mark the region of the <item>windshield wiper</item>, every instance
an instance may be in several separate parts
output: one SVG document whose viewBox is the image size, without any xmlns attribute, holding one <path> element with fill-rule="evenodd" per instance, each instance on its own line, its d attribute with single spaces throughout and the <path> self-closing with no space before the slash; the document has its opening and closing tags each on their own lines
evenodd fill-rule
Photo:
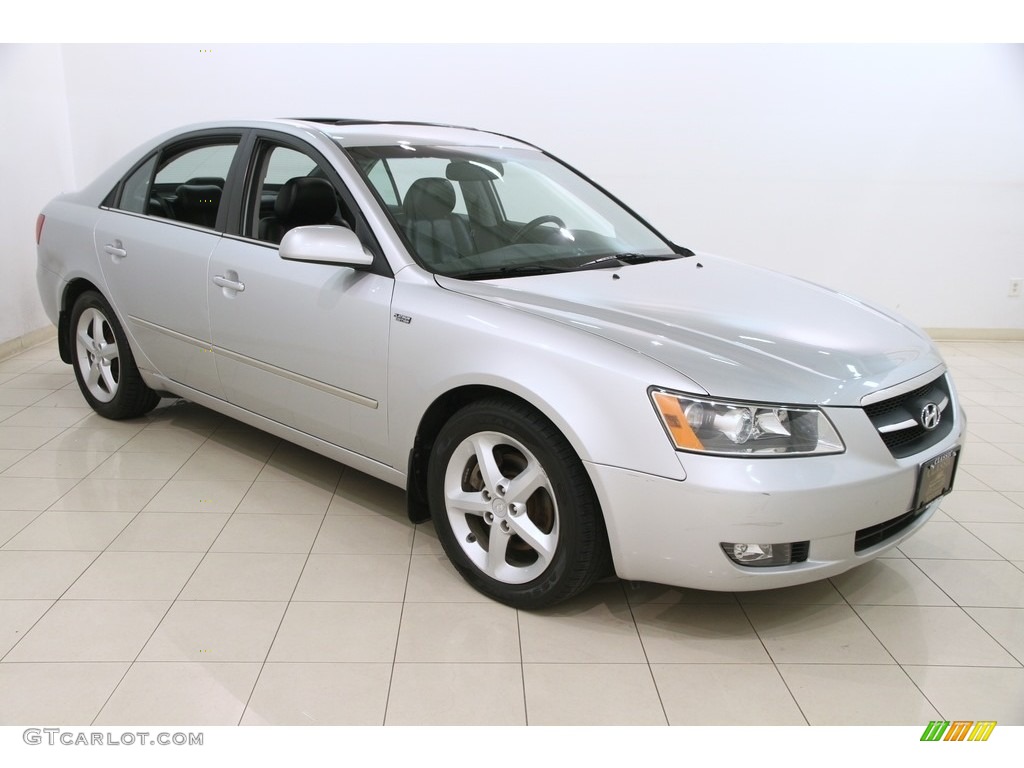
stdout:
<svg viewBox="0 0 1024 768">
<path fill-rule="evenodd" d="M 602 256 L 575 266 L 572 270 L 579 270 L 599 268 L 606 266 L 612 266 L 611 262 L 617 262 L 627 264 L 635 264 L 665 260 L 672 260 L 680 257 L 676 254 L 671 254 L 655 255 L 625 252 Z"/>
<path fill-rule="evenodd" d="M 555 266 L 538 264 L 523 264 L 484 268 L 448 275 L 457 279 L 478 280 L 560 273 L 603 268 L 626 264 L 635 264 L 680 258 L 678 254 L 669 254 L 655 255 L 626 252 L 604 255 L 578 265 Z"/>
<path fill-rule="evenodd" d="M 458 279 L 477 280 L 507 277 L 514 277 L 558 273 L 570 271 L 564 268 L 547 265 L 512 265 L 500 267 L 485 268 L 454 274 L 448 276 Z"/>
</svg>

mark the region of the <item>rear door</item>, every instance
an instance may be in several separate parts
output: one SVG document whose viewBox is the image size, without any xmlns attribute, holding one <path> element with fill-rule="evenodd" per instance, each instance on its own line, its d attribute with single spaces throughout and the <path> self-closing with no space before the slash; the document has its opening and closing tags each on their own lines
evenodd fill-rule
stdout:
<svg viewBox="0 0 1024 768">
<path fill-rule="evenodd" d="M 139 164 L 114 191 L 93 233 L 107 292 L 128 333 L 135 339 L 141 367 L 152 369 L 168 378 L 216 397 L 223 397 L 212 349 L 206 287 L 210 256 L 221 239 L 226 207 L 223 190 L 239 148 L 241 132 L 192 135 L 168 144 Z"/>
</svg>

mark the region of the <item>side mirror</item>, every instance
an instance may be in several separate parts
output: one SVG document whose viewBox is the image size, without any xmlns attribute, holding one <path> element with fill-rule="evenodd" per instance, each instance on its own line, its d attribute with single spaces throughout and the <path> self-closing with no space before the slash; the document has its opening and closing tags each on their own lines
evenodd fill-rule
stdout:
<svg viewBox="0 0 1024 768">
<path fill-rule="evenodd" d="M 288 231 L 282 239 L 279 248 L 280 259 L 338 265 L 358 269 L 366 268 L 372 265 L 374 259 L 373 255 L 364 249 L 356 234 L 347 228 L 333 225 L 318 225 L 297 227 Z"/>
</svg>

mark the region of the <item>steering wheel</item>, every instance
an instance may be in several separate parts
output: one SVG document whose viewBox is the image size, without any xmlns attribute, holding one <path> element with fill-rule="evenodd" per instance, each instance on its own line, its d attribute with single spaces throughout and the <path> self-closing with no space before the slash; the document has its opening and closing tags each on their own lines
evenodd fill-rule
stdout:
<svg viewBox="0 0 1024 768">
<path fill-rule="evenodd" d="M 566 226 L 563 220 L 554 215 L 542 215 L 532 220 L 521 227 L 512 238 L 512 244 L 516 244 L 522 241 L 526 235 L 530 233 L 535 229 L 547 223 L 553 223 L 564 229 Z"/>
</svg>

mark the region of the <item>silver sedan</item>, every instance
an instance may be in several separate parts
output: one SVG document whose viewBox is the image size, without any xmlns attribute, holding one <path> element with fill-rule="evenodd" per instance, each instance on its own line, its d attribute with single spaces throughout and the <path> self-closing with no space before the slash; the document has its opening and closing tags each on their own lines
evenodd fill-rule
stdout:
<svg viewBox="0 0 1024 768">
<path fill-rule="evenodd" d="M 164 135 L 134 151 L 82 191 L 56 198 L 37 222 L 38 281 L 43 304 L 59 331 L 61 357 L 73 366 L 84 397 L 97 412 L 112 419 L 140 418 L 165 397 L 187 398 L 406 489 L 411 520 L 432 519 L 450 561 L 477 590 L 508 604 L 533 609 L 570 598 L 604 575 L 705 589 L 752 590 L 797 584 L 835 575 L 887 551 L 922 527 L 951 489 L 965 427 L 952 380 L 927 336 L 882 309 L 794 278 L 691 251 L 670 241 L 585 176 L 533 145 L 498 134 L 446 126 L 342 120 L 277 120 L 197 125 Z"/>
</svg>

